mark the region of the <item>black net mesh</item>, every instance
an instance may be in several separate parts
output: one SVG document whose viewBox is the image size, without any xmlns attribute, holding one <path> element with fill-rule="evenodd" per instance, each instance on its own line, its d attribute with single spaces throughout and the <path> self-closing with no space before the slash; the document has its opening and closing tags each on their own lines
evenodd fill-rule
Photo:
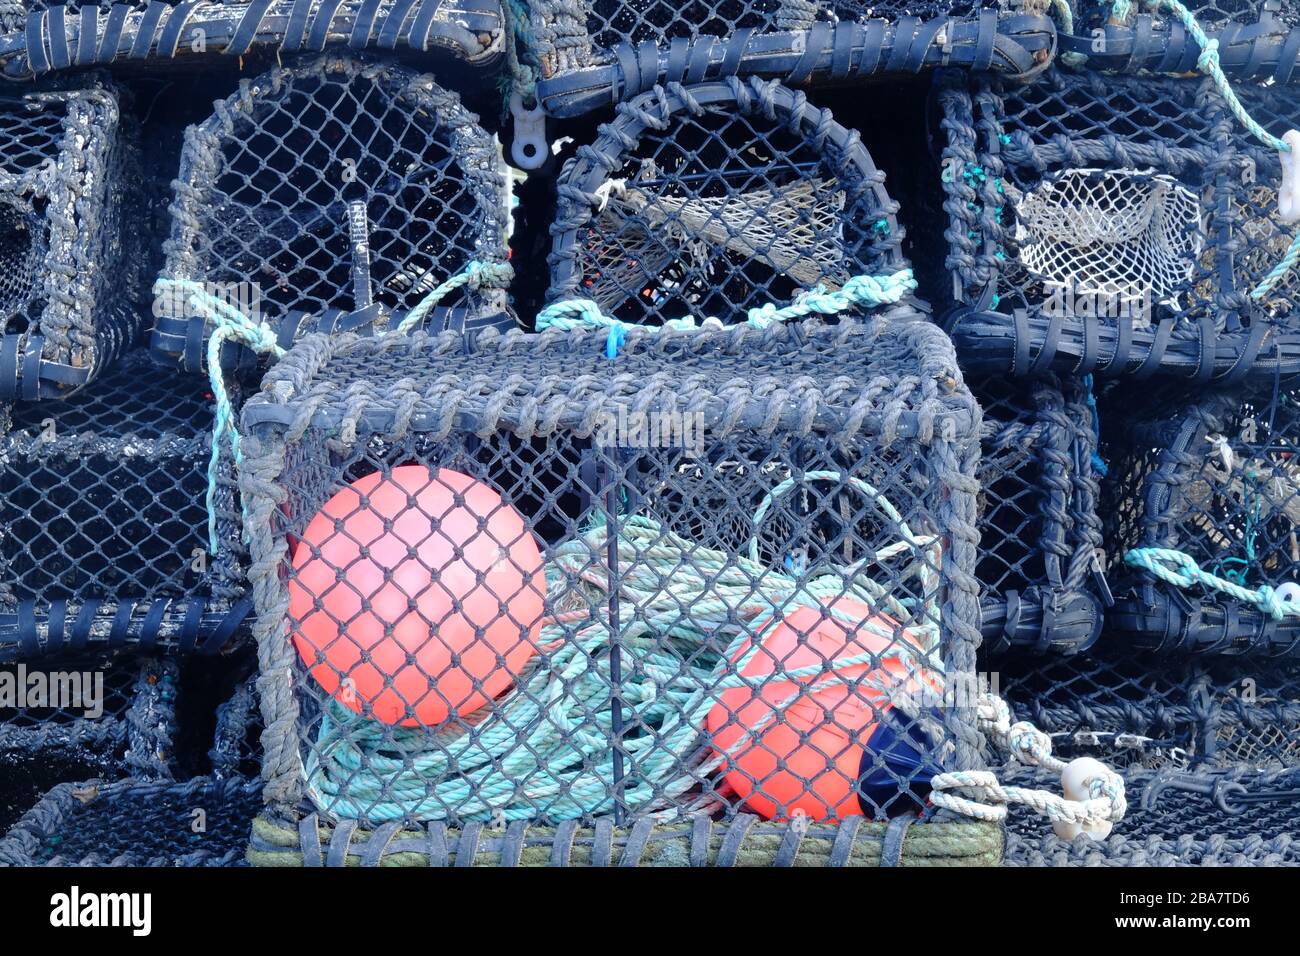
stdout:
<svg viewBox="0 0 1300 956">
<path fill-rule="evenodd" d="M 989 646 L 1032 645 L 1039 649 L 1074 650 L 1095 640 L 1101 624 L 1101 606 L 1094 591 L 1098 567 L 1094 554 L 1101 545 L 1101 522 L 1097 514 L 1098 480 L 1096 475 L 1094 422 L 1087 389 L 1075 380 L 1048 379 L 1032 383 L 988 379 L 974 391 L 984 411 L 981 464 L 979 471 L 982 544 L 977 572 L 985 593 L 982 600 L 984 638 Z"/>
<path fill-rule="evenodd" d="M 840 289 L 855 275 L 891 275 L 907 267 L 899 248 L 903 235 L 894 217 L 897 206 L 884 190 L 884 179 L 857 136 L 778 83 L 732 81 L 669 91 L 658 89 L 618 108 L 618 116 L 564 168 L 559 181 L 549 300 L 590 299 L 606 314 L 632 324 L 657 324 L 681 317 L 742 319 L 747 309 L 793 300 L 802 289 Z"/>
<path fill-rule="evenodd" d="M 173 208 L 173 231 L 166 245 L 165 278 L 199 284 L 207 294 L 280 331 L 282 341 L 290 341 L 328 312 L 363 310 L 375 304 L 387 315 L 412 310 L 442 283 L 475 262 L 502 265 L 507 257 L 505 230 L 509 188 L 499 150 L 456 95 L 401 66 L 328 55 L 248 81 L 208 119 L 188 132 Z M 185 352 L 187 320 L 205 322 L 190 300 L 190 288 L 159 283 L 154 348 L 198 368 L 204 357 Z M 507 308 L 502 281 L 469 284 L 445 294 L 427 321 L 437 327 L 494 320 Z M 207 319 L 203 343 L 214 325 Z"/>
<path fill-rule="evenodd" d="M 1231 654 L 1294 655 L 1300 647 L 1300 603 L 1294 611 L 1276 602 L 1300 574 L 1300 547 L 1296 527 L 1300 514 L 1295 457 L 1300 434 L 1300 392 L 1280 386 L 1205 394 L 1190 402 L 1180 394 L 1150 401 L 1139 418 L 1119 411 L 1135 399 L 1127 389 L 1108 400 L 1107 419 L 1113 419 L 1113 454 L 1118 470 L 1106 510 L 1113 563 L 1125 562 L 1126 587 L 1114 623 L 1141 645 L 1162 649 Z M 1199 571 L 1218 578 L 1222 584 L 1186 577 Z"/>
<path fill-rule="evenodd" d="M 0 841 L 0 863 L 29 866 L 164 866 L 213 867 L 239 865 L 245 853 L 250 825 L 260 803 L 260 783 L 239 779 L 198 778 L 182 783 L 129 780 L 106 784 L 99 780 L 64 784 L 53 790 Z"/>
<path fill-rule="evenodd" d="M 1224 349 L 1244 350 L 1245 330 L 1258 323 L 1288 324 L 1295 312 L 1295 278 L 1285 278 L 1257 299 L 1250 296 L 1286 253 L 1292 234 L 1276 217 L 1277 190 L 1281 177 L 1276 151 L 1259 146 L 1227 109 L 1209 80 L 1137 78 L 1049 71 L 1040 83 L 1017 87 L 948 75 L 938 86 L 945 136 L 942 158 L 950 270 L 957 304 L 979 312 L 954 331 L 959 349 L 977 354 L 1001 350 L 1014 367 L 1016 343 L 1008 330 L 1016 320 L 1021 363 L 1043 352 L 1047 338 L 1062 354 L 1105 356 L 1110 375 L 1133 371 L 1151 349 L 1151 329 L 1166 322 L 1175 352 L 1179 341 L 1237 335 Z M 1283 92 L 1249 92 L 1246 105 L 1278 135 L 1296 124 L 1296 106 Z M 1144 351 L 1115 343 L 1119 326 L 1134 329 Z M 1187 374 L 1198 373 L 1194 354 Z M 1165 367 L 1163 353 L 1151 359 Z"/>
<path fill-rule="evenodd" d="M 104 81 L 93 81 L 80 88 L 0 97 L 0 273 L 0 398 L 33 399 L 66 395 L 113 361 L 138 332 L 142 321 L 132 302 L 139 296 L 141 255 L 135 245 L 139 230 L 128 226 L 130 211 L 136 204 L 126 193 L 138 173 L 134 127 L 120 116 L 117 92 Z"/>
<path fill-rule="evenodd" d="M 935 707 L 947 681 L 969 672 L 978 610 L 973 585 L 973 402 L 958 381 L 947 341 L 931 324 L 899 318 L 872 331 L 856 325 L 705 332 L 631 332 L 625 351 L 610 364 L 604 334 L 550 334 L 539 341 L 438 339 L 311 339 L 271 370 L 266 392 L 246 409 L 245 492 L 260 595 L 257 629 L 263 673 L 284 674 L 289 685 L 262 689 L 269 803 L 377 825 L 385 823 L 672 819 L 698 809 L 729 817 L 744 808 L 770 819 L 873 817 L 920 811 L 935 768 L 974 758 L 947 727 L 972 717 L 968 706 Z M 835 389 L 798 396 L 805 374 L 825 380 L 833 368 Z M 863 423 L 844 432 L 830 425 L 844 415 Z M 302 420 L 285 437 L 285 416 Z"/>
<path fill-rule="evenodd" d="M 545 78 L 549 78 L 595 64 L 609 62 L 617 45 L 651 42 L 665 48 L 673 41 L 715 37 L 726 40 L 744 29 L 758 34 L 807 30 L 817 23 L 875 19 L 896 20 L 906 15 L 925 19 L 943 16 L 970 16 L 981 8 L 1016 9 L 1020 4 L 994 1 L 983 3 L 960 0 L 886 0 L 882 3 L 848 0 L 694 0 L 676 4 L 666 0 L 583 0 L 577 4 L 551 0 L 530 3 L 532 35 Z"/>
<path fill-rule="evenodd" d="M 1201 25 L 1212 33 L 1231 24 L 1254 24 L 1269 17 L 1289 26 L 1300 25 L 1300 5 L 1291 0 L 1192 0 L 1184 4 L 1193 14 Z M 1070 5 L 1075 12 L 1075 27 L 1101 28 L 1108 23 L 1130 25 L 1138 13 L 1153 13 L 1161 22 L 1171 16 L 1163 8 L 1153 11 L 1140 1 L 1129 3 L 1115 4 L 1093 0 L 1072 0 Z"/>
<path fill-rule="evenodd" d="M 218 471 L 214 500 L 220 553 L 209 554 L 207 494 L 212 428 L 211 397 L 206 388 L 179 373 L 159 372 L 138 352 L 116 370 L 69 400 L 52 404 L 18 404 L 9 409 L 10 422 L 0 438 L 0 526 L 0 659 L 20 659 L 64 647 L 99 648 L 130 644 L 216 651 L 230 639 L 243 610 L 240 530 L 234 482 L 225 463 Z"/>
<path fill-rule="evenodd" d="M 1243 790 L 1250 795 L 1225 812 L 1210 795 L 1221 778 L 1206 776 L 1196 782 L 1210 793 L 1173 786 L 1160 774 L 1134 770 L 1124 776 L 1131 809 L 1106 840 L 1096 841 L 1082 835 L 1069 842 L 1051 834 L 1044 836 L 1039 820 L 1023 813 L 1009 816 L 1003 865 L 1012 866 L 1261 866 L 1300 865 L 1300 843 L 1295 840 L 1295 797 L 1275 797 L 1276 790 L 1295 786 L 1296 780 L 1241 777 Z M 1040 778 L 1011 781 L 1020 785 L 1041 786 L 1051 783 Z"/>
<path fill-rule="evenodd" d="M 995 673 L 1003 694 L 1017 716 L 1053 736 L 1053 751 L 1066 759 L 1092 755 L 1118 768 L 1161 770 L 1251 769 L 1276 770 L 1300 766 L 1300 673 L 1294 665 L 1263 661 L 1249 667 L 1211 658 L 1170 658 L 1128 650 L 1108 635 L 1088 653 L 1056 661 L 1021 654 L 989 658 L 983 665 Z"/>
</svg>

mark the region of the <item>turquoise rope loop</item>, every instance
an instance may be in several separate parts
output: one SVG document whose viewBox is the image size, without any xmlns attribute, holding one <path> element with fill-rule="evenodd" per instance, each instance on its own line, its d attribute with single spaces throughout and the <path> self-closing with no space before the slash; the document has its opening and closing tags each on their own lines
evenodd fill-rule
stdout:
<svg viewBox="0 0 1300 956">
<path fill-rule="evenodd" d="M 234 412 L 221 370 L 221 349 L 227 341 L 239 342 L 258 354 L 281 358 L 286 352 L 278 343 L 276 331 L 266 323 L 254 320 L 229 304 L 211 295 L 202 282 L 162 277 L 155 284 L 155 295 L 175 290 L 188 296 L 188 304 L 195 314 L 215 324 L 206 348 L 208 374 L 214 398 L 214 422 L 206 498 L 208 513 L 209 551 L 215 556 L 219 550 L 216 523 L 215 498 L 222 441 L 228 442 L 236 469 L 242 464 L 242 452 Z M 433 308 L 453 290 L 464 287 L 504 287 L 514 275 L 510 263 L 480 262 L 473 259 L 463 269 L 434 288 L 410 311 L 396 328 L 388 333 L 408 333 L 419 326 Z"/>
<path fill-rule="evenodd" d="M 1226 594 L 1239 601 L 1250 604 L 1279 621 L 1288 616 L 1300 616 L 1300 604 L 1281 600 L 1271 586 L 1265 584 L 1253 590 L 1233 581 L 1202 570 L 1192 556 L 1175 549 L 1149 547 L 1132 549 L 1123 557 L 1126 564 L 1146 570 L 1161 580 L 1180 588 L 1187 589 L 1197 585 Z"/>
<path fill-rule="evenodd" d="M 702 547 L 635 513 L 622 520 L 615 544 L 621 569 L 619 594 L 639 611 L 619 632 L 623 678 L 619 689 L 627 727 L 645 728 L 619 741 L 627 768 L 622 803 L 633 811 L 665 813 L 759 734 L 793 698 L 842 685 L 878 692 L 907 713 L 924 709 L 911 706 L 904 680 L 879 674 L 882 661 L 896 659 L 911 676 L 929 675 L 940 690 L 938 587 L 927 589 L 924 602 L 900 598 L 860 572 L 866 562 L 829 570 L 812 580 L 771 569 L 753 558 Z M 614 810 L 613 729 L 610 709 L 609 632 L 600 612 L 551 613 L 536 638 L 539 650 L 512 690 L 468 723 L 453 721 L 445 731 L 384 725 L 331 702 L 323 710 L 318 735 L 304 762 L 307 788 L 315 804 L 334 816 L 379 822 L 457 818 L 498 823 L 535 818 L 540 811 L 553 819 L 577 819 Z M 760 635 L 774 621 L 808 605 L 851 628 L 892 641 L 881 653 L 857 654 L 805 667 L 745 677 L 743 671 L 764 648 Z M 608 551 L 608 525 L 599 521 L 555 549 L 546 570 L 550 609 L 566 606 L 566 595 L 580 590 L 585 608 L 600 607 L 610 578 L 600 560 Z M 775 681 L 800 682 L 798 692 L 774 707 L 721 753 L 703 745 L 703 726 L 725 690 L 742 687 L 760 690 Z M 911 552 L 912 562 L 896 572 L 896 581 L 936 574 L 937 536 L 914 539 L 908 531 L 904 540 L 881 551 L 874 560 Z M 893 619 L 896 625 L 832 606 L 842 596 Z M 846 479 L 888 516 L 899 512 L 867 483 Z M 707 794 L 681 811 L 716 809 L 718 797 Z M 778 485 L 753 518 L 756 526 L 781 489 Z M 846 481 L 838 472 L 817 472 L 807 478 Z M 897 638 L 904 627 L 912 641 Z"/>
<path fill-rule="evenodd" d="M 797 296 L 789 305 L 782 307 L 769 303 L 748 310 L 744 322 L 761 329 L 775 323 L 782 323 L 816 314 L 830 316 L 856 308 L 874 308 L 898 303 L 916 290 L 917 284 L 910 269 L 905 269 L 889 275 L 881 276 L 856 275 L 852 277 L 838 290 L 828 292 L 821 286 Z M 550 328 L 569 330 L 577 328 L 621 328 L 625 330 L 635 326 L 604 314 L 597 303 L 585 298 L 558 302 L 544 308 L 536 318 L 536 330 L 540 332 Z M 664 327 L 692 329 L 705 325 L 723 323 L 711 317 L 698 324 L 693 316 L 665 321 Z"/>
</svg>

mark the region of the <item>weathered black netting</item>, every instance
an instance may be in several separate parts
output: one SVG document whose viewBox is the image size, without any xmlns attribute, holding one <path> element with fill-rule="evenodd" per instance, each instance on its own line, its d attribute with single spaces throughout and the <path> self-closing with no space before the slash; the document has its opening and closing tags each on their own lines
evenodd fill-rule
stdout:
<svg viewBox="0 0 1300 956">
<path fill-rule="evenodd" d="M 500 151 L 456 96 L 421 75 L 392 63 L 327 56 L 243 82 L 238 93 L 218 105 L 212 118 L 188 131 L 172 208 L 173 226 L 163 278 L 199 284 L 211 295 L 274 327 L 283 346 L 310 330 L 367 327 L 382 329 L 401 320 L 438 286 L 475 262 L 500 267 L 505 263 L 509 187 Z M 204 366 L 206 341 L 215 323 L 190 303 L 190 288 L 159 283 L 153 350 L 195 369 Z M 448 292 L 425 321 L 433 328 L 476 326 L 505 320 L 504 279 L 485 279 Z M 238 359 L 229 345 L 228 361 Z"/>
<path fill-rule="evenodd" d="M 64 649 L 95 651 L 127 645 L 216 653 L 230 642 L 249 605 L 243 599 L 242 557 L 236 489 L 227 463 L 219 467 L 214 501 L 219 554 L 209 554 L 207 494 L 212 428 L 211 395 L 204 386 L 183 374 L 156 369 L 137 351 L 115 370 L 67 401 L 49 404 L 17 404 L 8 409 L 9 422 L 0 437 L 0 635 L 0 660 L 19 660 Z"/>
<path fill-rule="evenodd" d="M 792 301 L 802 289 L 841 289 L 854 275 L 891 276 L 907 268 L 894 202 L 856 131 L 847 130 L 800 94 L 773 82 L 732 80 L 724 82 L 660 89 L 618 106 L 616 119 L 564 166 L 559 182 L 548 301 L 589 299 L 605 314 L 629 323 L 658 325 L 668 319 L 718 317 L 725 322 L 744 320 L 747 309 Z"/>
<path fill-rule="evenodd" d="M 239 865 L 245 856 L 251 822 L 261 802 L 261 781 L 199 777 L 182 783 L 128 779 L 107 784 L 97 780 L 61 784 L 49 792 L 0 842 L 0 864 L 27 866 L 154 866 L 217 867 Z"/>
<path fill-rule="evenodd" d="M 1109 837 L 1099 842 L 1082 835 L 1070 843 L 1053 834 L 1044 835 L 1040 822 L 1014 812 L 1008 819 L 1004 866 L 1263 866 L 1300 865 L 1300 840 L 1296 839 L 1294 789 L 1299 780 L 1294 773 L 1284 776 L 1236 775 L 1208 775 L 1170 780 L 1163 774 L 1135 770 L 1125 775 L 1130 810 Z M 1042 778 L 1024 774 L 1009 781 L 1024 786 L 1043 786 Z M 1229 793 L 1226 812 L 1213 796 L 1216 791 Z M 1196 789 L 1182 787 L 1190 782 Z"/>
<path fill-rule="evenodd" d="M 947 17 L 976 17 L 983 11 L 1008 14 L 1018 11 L 1022 5 L 1014 2 L 971 2 L 967 0 L 888 0 L 881 4 L 852 0 L 695 0 L 677 4 L 664 0 L 581 0 L 575 3 L 558 0 L 541 0 L 530 3 L 532 48 L 540 63 L 543 79 L 551 79 L 636 54 L 645 55 L 645 49 L 667 51 L 687 43 L 696 50 L 714 48 L 719 59 L 731 60 L 731 70 L 743 69 L 752 55 L 770 53 L 775 47 L 750 41 L 778 34 L 815 32 L 806 48 L 817 48 L 830 36 L 832 28 L 874 20 L 895 22 L 901 19 L 924 20 Z M 798 57 L 790 57 L 791 68 Z"/>
<path fill-rule="evenodd" d="M 500 0 L 331 0 L 327 3 L 274 0 L 187 2 L 58 3 L 35 2 L 29 10 L 15 0 L 0 0 L 0 68 L 9 79 L 28 79 L 71 68 L 101 67 L 153 72 L 215 65 L 221 56 L 232 66 L 250 55 L 262 63 L 277 62 L 280 56 L 343 48 L 393 50 L 452 73 L 466 65 L 488 65 L 499 59 L 505 47 L 506 25 Z"/>
<path fill-rule="evenodd" d="M 239 683 L 230 697 L 217 708 L 212 746 L 208 753 L 213 777 L 217 779 L 236 777 L 254 778 L 261 774 L 261 748 L 260 739 L 263 727 L 257 696 L 255 677 L 249 677 Z"/>
<path fill-rule="evenodd" d="M 28 778 L 43 789 L 57 782 L 95 776 L 113 778 L 128 775 L 165 777 L 171 774 L 178 680 L 175 662 L 132 654 L 97 656 L 73 652 L 0 665 L 0 769 L 9 801 Z"/>
<path fill-rule="evenodd" d="M 1094 558 L 1102 543 L 1101 522 L 1097 513 L 1098 479 L 1094 472 L 1095 432 L 1087 391 L 1076 380 L 1050 378 L 1034 382 L 986 380 L 973 390 L 983 409 L 982 456 L 979 470 L 981 541 L 977 571 L 982 587 L 982 628 L 986 647 L 1024 646 L 1043 651 L 1069 652 L 1085 647 L 1097 638 L 1102 624 L 1102 601 L 1098 586 L 1101 567 Z"/>
<path fill-rule="evenodd" d="M 139 332 L 142 317 L 134 303 L 140 292 L 139 228 L 127 224 L 134 203 L 127 194 L 138 176 L 133 127 L 120 116 L 117 92 L 104 81 L 92 81 L 81 88 L 0 97 L 0 289 L 0 399 L 64 397 L 108 367 Z"/>
<path fill-rule="evenodd" d="M 357 824 L 382 827 L 375 858 L 402 824 L 572 825 L 631 826 L 643 841 L 653 825 L 705 812 L 733 820 L 744 807 L 772 820 L 879 819 L 922 812 L 928 774 L 972 761 L 972 700 L 934 708 L 934 693 L 970 676 L 978 633 L 974 509 L 977 408 L 962 384 L 946 336 L 915 313 L 900 310 L 871 328 L 852 322 L 697 331 L 631 329 L 616 359 L 606 358 L 607 332 L 364 337 L 309 337 L 270 370 L 263 392 L 245 408 L 241 484 L 252 541 L 267 803 L 284 820 L 314 813 L 343 823 L 340 854 Z M 408 556 L 397 571 L 366 584 L 368 561 L 396 561 L 392 546 Z M 770 711 L 732 674 L 776 674 L 764 680 Z M 779 646 L 795 636 L 808 642 L 798 654 Z"/>
<path fill-rule="evenodd" d="M 1104 413 L 1108 446 L 1116 468 L 1114 485 L 1107 490 L 1108 539 L 1119 599 L 1111 623 L 1131 643 L 1156 650 L 1224 654 L 1295 655 L 1300 649 L 1300 613 L 1276 604 L 1269 596 L 1284 584 L 1300 580 L 1300 504 L 1296 452 L 1300 444 L 1300 391 L 1279 386 L 1220 392 L 1195 397 L 1143 395 L 1145 406 L 1134 416 L 1136 396 L 1126 389 L 1109 398 Z M 1183 578 L 1193 567 L 1230 583 L 1238 592 Z M 1133 564 L 1140 557 L 1171 570 L 1184 585 L 1157 577 L 1149 563 Z"/>
<path fill-rule="evenodd" d="M 1196 379 L 1272 373 L 1280 358 L 1295 363 L 1297 348 L 1277 344 L 1276 332 L 1293 326 L 1296 280 L 1288 277 L 1257 301 L 1249 295 L 1284 256 L 1292 235 L 1275 217 L 1280 168 L 1276 152 L 1260 148 L 1229 112 L 1209 80 L 1138 78 L 1052 71 L 1029 87 L 945 75 L 937 89 L 945 135 L 942 159 L 950 270 L 956 304 L 949 322 L 966 368 L 1034 374 L 1050 368 L 1115 376 L 1155 370 Z M 1297 119 L 1284 91 L 1259 92 L 1246 101 L 1266 125 L 1281 133 Z"/>
<path fill-rule="evenodd" d="M 1087 653 L 1057 660 L 1021 654 L 991 656 L 980 663 L 997 677 L 995 681 L 1018 719 L 1029 721 L 1053 738 L 1053 751 L 1065 759 L 1091 755 L 1117 768 L 1204 772 L 1217 769 L 1278 770 L 1300 767 L 1300 669 L 1280 662 L 1258 661 L 1248 665 L 1210 657 L 1174 658 L 1127 649 L 1123 640 L 1107 634 Z"/>
</svg>

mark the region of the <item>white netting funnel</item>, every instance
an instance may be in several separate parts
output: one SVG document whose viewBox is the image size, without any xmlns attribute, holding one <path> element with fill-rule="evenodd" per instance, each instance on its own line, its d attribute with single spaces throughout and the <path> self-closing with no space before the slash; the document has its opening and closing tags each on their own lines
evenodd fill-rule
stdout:
<svg viewBox="0 0 1300 956">
<path fill-rule="evenodd" d="M 1026 270 L 1049 286 L 1073 290 L 1077 293 L 1101 293 L 1158 302 L 1173 299 L 1191 278 L 1202 244 L 1201 211 L 1197 196 L 1170 176 L 1134 170 L 1075 169 L 1066 171 L 1023 194 L 1015 204 L 1017 219 L 1015 236 L 1020 248 L 1020 261 Z"/>
<path fill-rule="evenodd" d="M 806 287 L 839 288 L 849 278 L 842 239 L 842 218 L 846 195 L 827 179 L 805 180 L 778 187 L 762 187 L 722 197 L 681 197 L 660 195 L 624 182 L 610 181 L 608 205 L 598 215 L 596 234 L 619 237 L 612 254 L 599 254 L 599 275 L 587 290 L 588 297 L 605 307 L 620 302 L 648 280 L 657 278 L 682 258 L 697 266 L 705 265 L 722 251 L 763 263 Z"/>
</svg>

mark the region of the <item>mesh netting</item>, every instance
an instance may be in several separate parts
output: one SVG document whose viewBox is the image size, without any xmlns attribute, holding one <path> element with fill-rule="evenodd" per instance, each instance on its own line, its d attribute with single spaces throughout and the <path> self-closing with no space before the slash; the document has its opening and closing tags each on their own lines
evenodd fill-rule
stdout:
<svg viewBox="0 0 1300 956">
<path fill-rule="evenodd" d="M 1253 24 L 1270 17 L 1288 26 L 1300 26 L 1300 5 L 1291 0 L 1186 0 L 1184 4 L 1207 30 L 1212 33 L 1230 24 Z M 1095 0 L 1072 0 L 1071 6 L 1075 11 L 1075 25 L 1099 27 L 1109 23 L 1123 23 L 1131 25 L 1136 15 L 1153 12 L 1143 3 L 1136 2 L 1123 6 L 1129 12 L 1124 20 L 1117 18 L 1114 4 Z M 1163 21 L 1169 17 L 1168 12 L 1162 9 L 1155 12 L 1157 19 Z"/>
<path fill-rule="evenodd" d="M 330 56 L 265 74 L 223 103 L 209 120 L 189 130 L 172 210 L 173 232 L 166 246 L 165 277 L 203 284 L 211 294 L 277 329 L 286 343 L 310 328 L 327 327 L 342 313 L 378 306 L 369 324 L 382 329 L 395 312 L 404 314 L 472 262 L 504 264 L 508 184 L 499 150 L 455 95 L 401 66 Z M 426 321 L 436 328 L 498 322 L 506 308 L 504 289 L 470 284 L 445 294 Z M 189 341 L 207 341 L 211 321 L 200 337 L 187 336 L 187 323 L 199 322 L 185 292 L 160 290 L 154 348 L 198 368 L 205 358 L 186 347 Z"/>
<path fill-rule="evenodd" d="M 6 807 L 31 805 L 21 792 L 28 784 L 44 789 L 58 782 L 96 776 L 111 778 L 132 774 L 166 778 L 173 767 L 178 677 L 175 662 L 129 654 L 93 656 L 81 652 L 48 656 L 0 666 L 0 763 Z"/>
<path fill-rule="evenodd" d="M 1101 524 L 1096 507 L 1098 488 L 1092 458 L 1096 443 L 1086 392 L 1076 381 L 1048 379 L 1029 385 L 988 380 L 974 391 L 984 411 L 979 479 L 982 538 L 977 573 L 984 591 L 982 602 L 984 640 L 989 646 L 1028 645 L 1041 649 L 1074 650 L 1096 638 L 1101 622 L 1101 606 L 1094 592 L 1094 554 L 1101 544 Z"/>
<path fill-rule="evenodd" d="M 1289 797 L 1244 802 L 1232 812 L 1223 812 L 1208 793 L 1217 781 L 1211 776 L 1195 782 L 1208 785 L 1205 792 L 1177 788 L 1160 775 L 1136 770 L 1125 775 L 1130 811 L 1107 839 L 1098 842 L 1081 835 L 1070 844 L 1053 834 L 1043 835 L 1041 824 L 1026 815 L 1012 815 L 1008 821 L 1004 866 L 1255 866 L 1300 865 L 1300 844 L 1295 837 L 1295 801 Z M 1276 779 L 1267 783 L 1244 778 L 1243 788 L 1265 798 L 1269 788 L 1288 785 Z M 1043 786 L 1042 778 L 1025 775 L 1011 782 L 1027 786 Z"/>
<path fill-rule="evenodd" d="M 617 45 L 653 43 L 666 49 L 673 41 L 715 37 L 727 40 L 744 31 L 756 34 L 808 30 L 816 24 L 872 19 L 896 20 L 903 17 L 971 16 L 982 7 L 1016 10 L 1020 4 L 999 2 L 981 3 L 962 0 L 918 0 L 909 3 L 892 0 L 880 4 L 855 0 L 694 0 L 682 4 L 663 0 L 586 0 L 576 4 L 550 0 L 531 3 L 531 32 L 544 77 L 548 78 L 612 60 Z"/>
<path fill-rule="evenodd" d="M 1265 661 L 1248 667 L 1206 657 L 1179 659 L 1138 652 L 1124 646 L 1125 642 L 1108 634 L 1088 653 L 1054 661 L 1020 654 L 991 657 L 984 665 L 996 674 L 1003 694 L 1019 719 L 1028 720 L 1053 737 L 1053 751 L 1066 759 L 1092 755 L 1118 768 L 1179 771 L 1221 769 L 1281 770 L 1300 766 L 1300 671 L 1293 665 Z"/>
<path fill-rule="evenodd" d="M 852 276 L 892 274 L 906 267 L 894 204 L 883 187 L 884 178 L 857 137 L 798 94 L 776 84 L 733 81 L 665 92 L 662 88 L 619 107 L 617 118 L 563 168 L 554 234 L 550 300 L 593 299 L 604 313 L 629 323 L 654 324 L 684 316 L 742 318 L 747 309 L 794 298 L 801 289 L 840 289 Z"/>
<path fill-rule="evenodd" d="M 1190 276 L 1192 264 L 1200 251 L 1200 210 L 1197 197 L 1170 177 L 1139 172 L 1069 169 L 1024 195 L 1015 206 L 1016 238 L 1024 268 L 1045 285 L 1073 289 L 1081 293 L 1108 293 L 1120 296 L 1124 302 L 1138 302 L 1146 294 L 1160 302 L 1171 298 Z"/>
<path fill-rule="evenodd" d="M 942 156 L 949 256 L 960 323 L 969 315 L 969 333 L 954 327 L 958 348 L 973 355 L 1002 355 L 1003 365 L 1038 361 L 1041 367 L 1072 369 L 1088 366 L 1113 376 L 1158 367 L 1191 376 L 1246 374 L 1263 347 L 1265 326 L 1289 323 L 1295 312 L 1295 279 L 1285 279 L 1258 301 L 1250 295 L 1285 253 L 1293 235 L 1276 220 L 1276 190 L 1281 176 L 1276 152 L 1257 146 L 1207 80 L 1142 78 L 1049 72 L 1041 82 L 1026 87 L 947 76 L 938 89 L 946 141 Z M 1265 126 L 1281 132 L 1298 121 L 1292 103 L 1281 91 L 1248 95 L 1247 105 Z"/>
<path fill-rule="evenodd" d="M 0 442 L 0 636 L 0 659 L 21 659 L 63 647 L 92 648 L 127 644 L 216 651 L 227 643 L 243 615 L 240 531 L 235 487 L 226 465 L 219 470 L 214 502 L 221 553 L 209 555 L 207 495 L 212 421 L 211 398 L 206 389 L 178 373 L 158 372 L 139 351 L 111 373 L 67 401 L 46 405 L 17 404 Z"/>
<path fill-rule="evenodd" d="M 1290 612 L 1273 614 L 1260 587 L 1277 589 L 1300 578 L 1300 475 L 1295 454 L 1300 443 L 1300 392 L 1268 388 L 1211 394 L 1190 402 L 1178 395 L 1151 402 L 1139 419 L 1117 411 L 1134 401 L 1129 391 L 1118 393 L 1111 402 L 1114 424 L 1113 453 L 1118 469 L 1107 512 L 1113 563 L 1122 561 L 1129 549 L 1172 549 L 1187 556 L 1187 562 L 1241 590 L 1237 594 L 1196 581 L 1184 587 L 1156 577 L 1149 569 L 1125 568 L 1126 589 L 1113 622 L 1140 644 L 1156 648 L 1230 654 L 1254 653 L 1295 654 L 1300 647 L 1300 617 Z"/>
<path fill-rule="evenodd" d="M 966 702 L 936 709 L 936 694 L 969 672 L 977 629 L 973 529 L 974 404 L 960 382 L 946 337 L 913 314 L 869 330 L 854 323 L 693 332 L 630 329 L 622 354 L 610 363 L 604 332 L 515 337 L 310 338 L 270 370 L 267 389 L 246 408 L 243 485 L 255 560 L 267 801 L 289 816 L 306 812 L 372 825 L 671 820 L 698 810 L 729 817 L 744 809 L 773 820 L 879 818 L 921 811 L 931 773 L 976 757 L 961 741 L 973 713 Z M 707 507 L 716 533 L 693 541 Z M 805 375 L 834 386 L 804 392 Z"/>
<path fill-rule="evenodd" d="M 43 798 L 0 842 L 0 863 L 25 866 L 159 866 L 214 867 L 239 865 L 245 853 L 250 825 L 260 803 L 260 782 L 240 779 L 217 780 L 201 777 L 182 783 L 130 779 L 106 784 L 97 780 L 59 785 Z"/>
<path fill-rule="evenodd" d="M 82 88 L 0 97 L 0 326 L 0 399 L 65 397 L 111 363 L 138 332 L 142 321 L 132 302 L 139 293 L 139 251 L 135 246 L 139 229 L 128 227 L 126 218 L 134 204 L 125 194 L 137 174 L 133 126 L 120 118 L 116 91 L 98 80 Z"/>
</svg>

